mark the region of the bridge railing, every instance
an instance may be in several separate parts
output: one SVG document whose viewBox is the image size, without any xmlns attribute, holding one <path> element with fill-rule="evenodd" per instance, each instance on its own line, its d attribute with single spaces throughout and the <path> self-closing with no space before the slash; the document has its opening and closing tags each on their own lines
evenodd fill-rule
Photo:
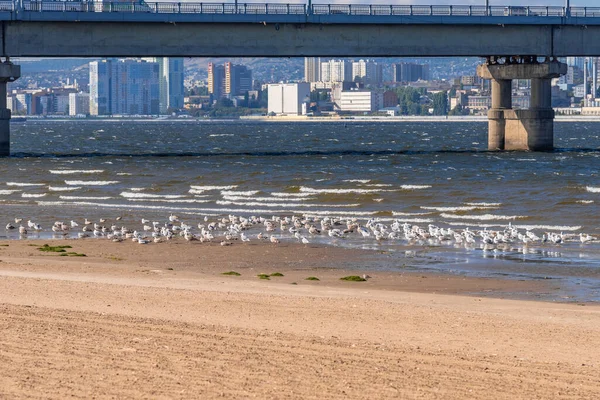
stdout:
<svg viewBox="0 0 600 400">
<path fill-rule="evenodd" d="M 176 14 L 244 14 L 267 15 L 305 15 L 310 14 L 328 16 L 342 15 L 355 16 L 438 16 L 483 17 L 487 16 L 498 17 L 567 17 L 566 8 L 558 6 L 483 6 L 421 5 L 333 4 L 312 4 L 308 6 L 303 3 L 284 4 L 280 3 L 242 3 L 224 2 L 220 3 L 186 2 L 155 2 L 139 0 L 125 1 L 60 1 L 22 0 L 22 10 L 32 12 L 116 12 L 139 13 Z M 600 7 L 570 7 L 568 15 L 575 17 L 600 17 Z M 0 11 L 13 12 L 19 7 L 19 0 L 5 1 L 0 0 Z"/>
</svg>

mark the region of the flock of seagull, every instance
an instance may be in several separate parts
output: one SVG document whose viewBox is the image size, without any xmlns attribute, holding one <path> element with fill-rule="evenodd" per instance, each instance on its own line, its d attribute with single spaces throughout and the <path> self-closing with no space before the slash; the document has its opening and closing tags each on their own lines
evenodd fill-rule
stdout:
<svg viewBox="0 0 600 400">
<path fill-rule="evenodd" d="M 91 237 L 104 238 L 117 242 L 129 239 L 140 244 L 157 243 L 170 240 L 179 235 L 188 241 L 219 241 L 222 246 L 232 245 L 234 241 L 251 242 L 250 229 L 261 229 L 254 237 L 260 241 L 269 241 L 275 245 L 289 233 L 293 239 L 306 245 L 310 243 L 309 237 L 326 235 L 332 238 L 346 238 L 355 237 L 374 240 L 378 242 L 404 240 L 410 244 L 429 245 L 451 244 L 468 246 L 483 245 L 488 246 L 512 244 L 527 245 L 560 244 L 568 241 L 584 243 L 598 242 L 598 239 L 585 233 L 569 234 L 546 232 L 539 236 L 531 230 L 521 231 L 510 223 L 501 230 L 480 230 L 444 228 L 429 224 L 426 228 L 396 220 L 389 224 L 385 224 L 377 219 L 371 219 L 364 223 L 355 218 L 276 216 L 268 218 L 254 216 L 247 218 L 241 216 L 231 215 L 211 221 L 206 217 L 194 227 L 185 223 L 176 215 L 170 215 L 167 222 L 152 221 L 141 218 L 142 227 L 138 230 L 119 225 L 123 217 L 117 217 L 110 226 L 107 219 L 100 219 L 97 223 L 86 218 L 81 224 L 73 220 L 68 223 L 56 221 L 51 228 L 52 232 L 66 236 L 78 230 L 77 238 Z M 25 227 L 21 218 L 15 218 L 15 224 L 7 223 L 6 230 L 17 230 L 23 238 L 31 231 L 38 232 L 43 230 L 40 224 L 28 220 Z"/>
</svg>

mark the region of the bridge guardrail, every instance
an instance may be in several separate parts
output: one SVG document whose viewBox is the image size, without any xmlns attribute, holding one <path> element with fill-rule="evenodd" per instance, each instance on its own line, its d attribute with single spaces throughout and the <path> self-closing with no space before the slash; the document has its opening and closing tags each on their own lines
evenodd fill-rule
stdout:
<svg viewBox="0 0 600 400">
<path fill-rule="evenodd" d="M 107 2 L 97 1 L 71 1 L 13 0 L 11 1 L 0 1 L 0 11 L 11 12 L 18 10 L 29 12 L 112 12 L 170 14 L 241 14 L 264 15 L 305 15 L 330 16 L 342 15 L 355 16 L 412 16 L 507 17 L 600 17 L 600 7 L 572 7 L 568 9 L 558 6 L 492 6 L 488 7 L 471 5 L 393 5 L 371 4 L 326 4 L 282 3 L 252 3 L 176 2 L 153 2 L 140 0 Z"/>
</svg>

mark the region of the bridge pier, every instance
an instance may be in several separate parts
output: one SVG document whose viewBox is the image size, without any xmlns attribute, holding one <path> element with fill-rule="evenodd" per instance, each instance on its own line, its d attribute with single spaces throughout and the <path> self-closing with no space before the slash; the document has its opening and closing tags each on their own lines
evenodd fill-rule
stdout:
<svg viewBox="0 0 600 400">
<path fill-rule="evenodd" d="M 551 79 L 567 73 L 567 65 L 556 61 L 546 61 L 538 64 L 536 57 L 509 57 L 501 64 L 496 57 L 488 59 L 487 63 L 478 66 L 477 72 L 480 77 L 491 80 L 492 103 L 488 115 L 488 150 L 523 150 L 536 151 L 551 150 L 553 146 L 553 128 L 554 112 L 551 106 Z M 526 110 L 513 110 L 511 102 L 511 88 L 513 79 L 531 79 L 531 87 L 530 108 Z"/>
<path fill-rule="evenodd" d="M 11 111 L 7 106 L 7 83 L 14 81 L 20 77 L 20 66 L 12 64 L 8 59 L 4 62 L 0 62 L 0 156 L 10 156 L 10 127 Z"/>
</svg>

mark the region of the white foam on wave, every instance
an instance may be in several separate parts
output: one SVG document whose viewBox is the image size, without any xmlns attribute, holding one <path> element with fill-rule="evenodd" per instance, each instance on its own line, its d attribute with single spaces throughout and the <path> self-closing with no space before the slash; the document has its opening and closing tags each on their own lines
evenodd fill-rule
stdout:
<svg viewBox="0 0 600 400">
<path fill-rule="evenodd" d="M 121 173 L 117 173 L 116 175 L 121 176 L 130 176 L 133 174 L 131 173 L 119 172 Z"/>
<path fill-rule="evenodd" d="M 140 187 L 133 187 L 128 189 L 133 192 L 137 192 L 146 190 L 146 188 Z"/>
<path fill-rule="evenodd" d="M 594 200 L 578 200 L 577 203 L 584 204 L 590 204 L 594 203 Z"/>
<path fill-rule="evenodd" d="M 332 207 L 336 208 L 357 207 L 361 204 L 348 204 L 332 205 L 314 204 L 292 203 L 268 203 L 256 201 L 241 202 L 231 201 L 224 201 L 218 200 L 215 204 L 222 205 L 228 205 L 251 206 L 274 207 Z"/>
<path fill-rule="evenodd" d="M 246 201 L 267 202 L 280 202 L 284 199 L 275 197 L 257 197 L 237 196 L 233 196 L 225 195 L 227 196 L 222 196 L 223 200 L 236 201 Z M 297 201 L 310 201 L 316 199 L 313 197 L 304 197 L 302 198 L 295 198 L 290 200 Z"/>
<path fill-rule="evenodd" d="M 0 190 L 0 195 L 8 195 L 18 192 L 22 191 L 20 190 Z"/>
<path fill-rule="evenodd" d="M 423 218 L 403 218 L 398 220 L 401 222 L 404 223 L 428 223 L 435 222 L 431 219 Z"/>
<path fill-rule="evenodd" d="M 258 191 L 260 190 L 254 190 L 250 191 L 221 191 L 221 195 L 224 196 L 252 196 L 260 192 Z"/>
<path fill-rule="evenodd" d="M 527 216 L 522 216 L 514 215 L 516 216 L 502 215 L 494 215 L 490 214 L 476 215 L 459 215 L 453 214 L 443 213 L 439 215 L 443 218 L 452 219 L 480 220 L 482 221 L 499 220 L 513 220 L 527 218 Z"/>
<path fill-rule="evenodd" d="M 6 185 L 9 186 L 23 187 L 36 186 L 44 186 L 44 184 L 38 183 L 30 183 L 12 182 L 6 182 Z"/>
<path fill-rule="evenodd" d="M 121 191 L 120 196 L 127 198 L 137 198 L 146 199 L 150 198 L 163 199 L 174 199 L 183 198 L 187 196 L 188 195 L 166 195 L 154 194 L 146 193 L 126 192 L 122 192 Z"/>
<path fill-rule="evenodd" d="M 161 199 L 139 198 L 129 198 L 126 200 L 130 201 L 149 202 L 154 202 L 175 203 L 208 203 L 212 201 L 212 200 L 190 199 Z"/>
<path fill-rule="evenodd" d="M 401 189 L 406 190 L 418 190 L 427 189 L 433 187 L 430 185 L 400 185 Z"/>
<path fill-rule="evenodd" d="M 331 194 L 363 194 L 383 192 L 388 190 L 378 189 L 318 189 L 306 187 L 300 187 L 300 191 L 305 193 L 322 194 L 330 193 Z"/>
<path fill-rule="evenodd" d="M 113 197 L 107 196 L 100 196 L 96 197 L 92 196 L 72 196 L 60 195 L 59 198 L 63 200 L 106 200 L 113 199 Z"/>
<path fill-rule="evenodd" d="M 102 173 L 105 171 L 103 170 L 50 170 L 48 171 L 52 174 L 93 174 Z"/>
<path fill-rule="evenodd" d="M 368 184 L 365 186 L 372 187 L 391 187 L 394 185 L 390 184 Z"/>
<path fill-rule="evenodd" d="M 39 198 L 44 197 L 48 194 L 46 193 L 35 194 L 29 193 L 23 193 L 22 192 L 21 197 L 26 198 Z"/>
<path fill-rule="evenodd" d="M 368 179 L 346 179 L 348 180 L 343 180 L 343 182 L 354 183 L 364 183 L 362 184 L 368 183 L 372 180 Z"/>
<path fill-rule="evenodd" d="M 559 231 L 575 231 L 580 230 L 583 226 L 571 226 L 549 225 L 514 225 L 512 226 L 518 229 L 529 230 L 537 230 L 554 231 L 558 232 Z"/>
<path fill-rule="evenodd" d="M 72 186 L 62 187 L 54 186 L 50 186 L 49 185 L 48 190 L 53 191 L 61 191 L 59 192 L 66 191 L 74 191 L 82 189 L 80 188 L 82 187 Z"/>
<path fill-rule="evenodd" d="M 305 197 L 309 197 L 314 195 L 311 193 L 294 193 L 278 192 L 274 192 L 270 194 L 272 195 L 271 196 L 283 198 L 290 198 Z"/>
<path fill-rule="evenodd" d="M 587 192 L 596 193 L 600 193 L 600 187 L 597 187 L 587 186 L 586 189 Z"/>
<path fill-rule="evenodd" d="M 394 216 L 418 216 L 431 215 L 432 213 L 433 212 L 417 213 L 398 212 L 393 211 L 392 214 Z"/>
<path fill-rule="evenodd" d="M 466 205 L 471 206 L 493 207 L 497 207 L 501 206 L 502 203 L 497 203 L 479 202 L 467 202 Z"/>
<path fill-rule="evenodd" d="M 498 207 L 494 206 L 480 206 L 473 205 L 469 206 L 465 206 L 447 207 L 423 206 L 420 207 L 421 209 L 438 211 L 441 212 L 447 212 L 466 211 L 470 211 L 480 209 L 494 209 Z"/>
<path fill-rule="evenodd" d="M 203 186 L 191 185 L 190 188 L 196 190 L 208 191 L 213 190 L 230 190 L 234 189 L 238 187 L 238 185 L 220 186 Z"/>
<path fill-rule="evenodd" d="M 201 194 L 206 192 L 206 190 L 196 189 L 190 189 L 188 192 L 188 193 L 193 194 Z"/>
<path fill-rule="evenodd" d="M 105 186 L 119 183 L 119 181 L 90 181 L 70 180 L 65 180 L 66 185 L 71 185 L 92 186 Z"/>
</svg>

